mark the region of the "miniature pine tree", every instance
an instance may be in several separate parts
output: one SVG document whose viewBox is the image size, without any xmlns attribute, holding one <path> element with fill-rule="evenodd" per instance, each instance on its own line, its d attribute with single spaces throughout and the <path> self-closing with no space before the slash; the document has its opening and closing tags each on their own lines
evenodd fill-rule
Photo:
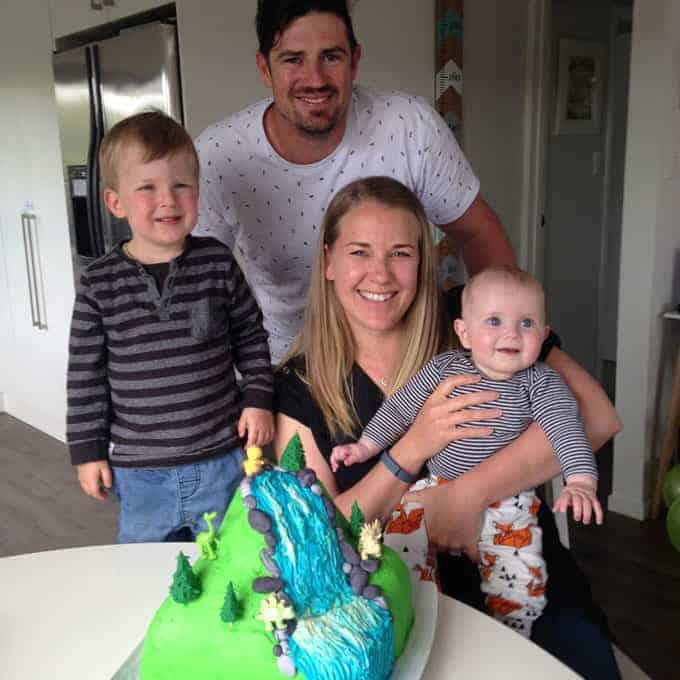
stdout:
<svg viewBox="0 0 680 680">
<path fill-rule="evenodd" d="M 222 621 L 231 625 L 240 617 L 240 604 L 237 598 L 231 581 L 229 581 L 225 594 L 224 602 L 220 614 Z"/>
<path fill-rule="evenodd" d="M 290 472 L 297 472 L 306 468 L 306 463 L 303 446 L 298 433 L 296 432 L 289 441 L 282 455 L 279 465 L 284 469 Z"/>
<path fill-rule="evenodd" d="M 193 570 L 186 555 L 181 550 L 177 557 L 177 568 L 173 576 L 173 582 L 170 590 L 172 598 L 178 603 L 185 604 L 198 598 L 202 592 L 200 580 Z"/>
<path fill-rule="evenodd" d="M 365 521 L 363 514 L 358 505 L 356 501 L 354 501 L 351 509 L 350 528 L 353 536 L 358 537 L 360 533 L 362 527 Z"/>
</svg>

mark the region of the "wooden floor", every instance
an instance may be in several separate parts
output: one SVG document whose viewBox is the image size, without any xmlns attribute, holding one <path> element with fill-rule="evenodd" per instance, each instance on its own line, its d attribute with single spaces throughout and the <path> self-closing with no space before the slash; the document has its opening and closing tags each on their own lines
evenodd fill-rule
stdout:
<svg viewBox="0 0 680 680">
<path fill-rule="evenodd" d="M 117 509 L 114 501 L 98 502 L 87 497 L 81 492 L 63 444 L 5 414 L 0 414 L 0 557 L 9 555 L 80 546 L 116 543 Z"/>
<path fill-rule="evenodd" d="M 667 537 L 663 521 L 638 521 L 609 511 L 604 527 L 569 526 L 573 553 L 589 578 L 595 598 L 606 612 L 615 643 L 654 680 L 678 680 L 680 676 L 680 553 L 674 550 Z"/>
<path fill-rule="evenodd" d="M 570 533 L 575 554 L 591 581 L 595 595 L 607 613 L 615 641 L 653 680 L 677 680 L 680 676 L 680 555 L 668 543 L 662 522 L 641 523 L 610 512 L 604 527 L 591 528 L 572 526 Z M 0 414 L 0 556 L 79 546 L 115 543 L 117 507 L 112 501 L 101 503 L 85 497 L 78 485 L 64 445 L 4 414 Z"/>
</svg>

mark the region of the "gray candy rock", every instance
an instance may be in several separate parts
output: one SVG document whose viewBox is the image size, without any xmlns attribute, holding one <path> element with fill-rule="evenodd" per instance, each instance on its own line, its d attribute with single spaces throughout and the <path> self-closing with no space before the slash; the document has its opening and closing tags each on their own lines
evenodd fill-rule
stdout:
<svg viewBox="0 0 680 680">
<path fill-rule="evenodd" d="M 275 645 L 273 648 L 273 652 L 276 657 L 280 657 L 283 653 L 283 651 L 280 645 Z"/>
<path fill-rule="evenodd" d="M 353 565 L 359 565 L 360 560 L 358 555 L 354 550 L 352 546 L 343 540 L 340 540 L 339 543 L 342 555 L 345 561 Z"/>
<path fill-rule="evenodd" d="M 274 534 L 270 532 L 268 532 L 264 534 L 264 538 L 269 548 L 275 548 L 277 543 Z"/>
<path fill-rule="evenodd" d="M 296 668 L 290 656 L 286 655 L 282 655 L 277 658 L 277 665 L 280 672 L 285 675 L 289 677 L 294 677 L 297 672 Z"/>
<path fill-rule="evenodd" d="M 251 510 L 256 508 L 256 500 L 255 496 L 251 495 L 248 495 L 243 498 L 243 502 L 245 506 L 246 507 Z"/>
<path fill-rule="evenodd" d="M 350 574 L 349 581 L 352 592 L 356 595 L 360 595 L 368 583 L 369 575 L 359 567 L 355 567 Z"/>
<path fill-rule="evenodd" d="M 273 557 L 273 550 L 270 548 L 263 548 L 260 553 L 260 557 L 262 562 L 271 575 L 275 577 L 280 577 L 280 571 Z"/>
<path fill-rule="evenodd" d="M 351 564 L 347 562 L 344 562 L 342 568 L 343 572 L 345 575 L 349 575 L 351 573 L 352 569 L 353 568 Z"/>
<path fill-rule="evenodd" d="M 305 469 L 297 472 L 297 477 L 301 485 L 305 487 L 309 487 L 316 482 L 317 478 L 313 470 L 309 469 Z"/>
<path fill-rule="evenodd" d="M 336 508 L 333 502 L 327 497 L 323 495 L 322 499 L 327 513 L 333 525 L 335 525 L 336 513 Z"/>
<path fill-rule="evenodd" d="M 382 608 L 388 611 L 389 611 L 389 607 L 384 597 L 380 596 L 373 599 L 373 602 Z"/>
<path fill-rule="evenodd" d="M 362 592 L 362 596 L 367 599 L 372 600 L 381 596 L 382 595 L 382 591 L 380 587 L 376 585 L 367 585 Z"/>
<path fill-rule="evenodd" d="M 270 577 L 259 577 L 253 580 L 252 587 L 255 592 L 262 594 L 276 592 L 283 588 L 283 582 L 280 578 Z"/>
<path fill-rule="evenodd" d="M 372 573 L 378 570 L 381 562 L 377 559 L 367 559 L 365 560 L 361 560 L 360 565 L 367 573 Z"/>
<path fill-rule="evenodd" d="M 256 509 L 250 509 L 248 513 L 248 521 L 252 528 L 260 533 L 265 534 L 271 530 L 272 524 L 271 518 L 265 513 Z"/>
<path fill-rule="evenodd" d="M 322 488 L 319 484 L 315 483 L 311 485 L 310 489 L 314 494 L 318 496 L 322 496 L 323 494 L 323 490 Z"/>
</svg>

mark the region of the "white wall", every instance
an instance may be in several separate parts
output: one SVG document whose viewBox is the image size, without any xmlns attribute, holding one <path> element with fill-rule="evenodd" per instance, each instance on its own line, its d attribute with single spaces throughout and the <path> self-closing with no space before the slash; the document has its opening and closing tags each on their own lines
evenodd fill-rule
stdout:
<svg viewBox="0 0 680 680">
<path fill-rule="evenodd" d="M 463 96 L 465 151 L 481 181 L 481 191 L 485 198 L 498 213 L 509 234 L 516 252 L 520 252 L 522 182 L 524 173 L 523 162 L 525 99 L 525 84 L 528 7 L 528 0 L 475 0 L 465 4 L 464 29 L 464 92 Z"/>
<path fill-rule="evenodd" d="M 434 19 L 435 15 L 435 2 L 423 2 L 404 0 L 364 0 L 355 7 L 353 21 L 358 42 L 362 45 L 362 60 L 359 71 L 358 82 L 379 89 L 398 89 L 424 97 L 432 104 L 434 97 L 435 37 Z"/>
<path fill-rule="evenodd" d="M 673 177 L 667 177 L 674 155 L 680 152 L 679 67 L 677 56 L 680 45 L 680 6 L 673 0 L 644 0 L 634 5 L 629 108 L 629 117 L 623 222 L 617 364 L 617 408 L 624 422 L 624 431 L 617 439 L 614 461 L 614 492 L 610 500 L 610 508 L 640 518 L 644 517 L 648 483 L 652 481 L 648 464 L 653 450 L 659 443 L 654 411 L 658 392 L 658 371 L 664 324 L 660 316 L 673 298 L 673 270 L 680 248 L 680 233 L 677 217 L 680 212 L 680 168 L 673 169 Z M 661 373 L 669 373 L 667 356 Z"/>
</svg>

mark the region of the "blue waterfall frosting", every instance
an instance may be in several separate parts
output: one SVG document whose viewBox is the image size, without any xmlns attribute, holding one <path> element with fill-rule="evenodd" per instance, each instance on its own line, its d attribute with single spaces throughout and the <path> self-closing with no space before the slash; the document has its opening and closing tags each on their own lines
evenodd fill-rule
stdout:
<svg viewBox="0 0 680 680">
<path fill-rule="evenodd" d="M 257 500 L 257 507 L 273 519 L 273 532 L 277 540 L 274 556 L 285 585 L 284 591 L 294 605 L 298 625 L 290 640 L 291 657 L 308 680 L 383 680 L 389 676 L 392 666 L 392 626 L 390 613 L 363 597 L 353 595 L 342 569 L 343 559 L 337 543 L 335 530 L 328 519 L 322 499 L 301 485 L 293 475 L 274 472 L 252 478 L 252 492 Z"/>
</svg>

